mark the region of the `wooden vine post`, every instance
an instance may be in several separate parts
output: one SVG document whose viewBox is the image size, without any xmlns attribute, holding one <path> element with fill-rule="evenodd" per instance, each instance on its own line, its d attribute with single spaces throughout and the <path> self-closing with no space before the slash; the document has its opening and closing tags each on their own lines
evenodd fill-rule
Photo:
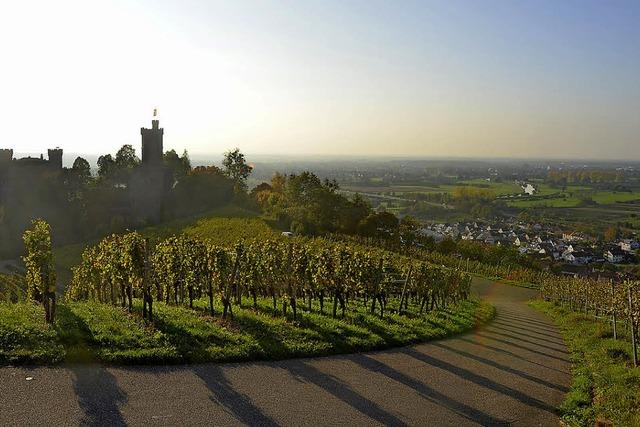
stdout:
<svg viewBox="0 0 640 427">
<path fill-rule="evenodd" d="M 615 283 L 612 281 L 610 281 L 611 287 L 611 306 L 612 316 L 613 336 L 614 340 L 617 340 L 617 324 L 615 298 Z"/>
<path fill-rule="evenodd" d="M 630 282 L 627 287 L 628 306 L 631 337 L 633 362 L 635 368 L 638 366 L 638 355 L 637 346 L 636 327 L 636 323 L 634 320 L 634 309 Z"/>
<path fill-rule="evenodd" d="M 405 298 L 405 294 L 407 286 L 410 280 L 413 267 L 413 265 L 410 265 L 409 269 L 405 278 L 401 295 L 400 304 L 398 313 L 401 314 L 403 313 L 403 303 L 406 304 Z"/>
</svg>

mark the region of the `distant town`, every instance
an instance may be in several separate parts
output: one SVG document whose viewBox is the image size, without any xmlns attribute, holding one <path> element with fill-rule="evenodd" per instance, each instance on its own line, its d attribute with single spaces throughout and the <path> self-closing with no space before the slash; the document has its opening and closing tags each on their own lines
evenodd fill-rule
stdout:
<svg viewBox="0 0 640 427">
<path fill-rule="evenodd" d="M 490 245 L 498 245 L 509 246 L 517 249 L 519 253 L 529 255 L 549 264 L 555 263 L 560 265 L 561 272 L 570 275 L 588 274 L 595 271 L 589 266 L 608 263 L 613 264 L 634 264 L 639 261 L 635 251 L 640 248 L 640 242 L 635 239 L 617 239 L 610 241 L 601 241 L 579 232 L 563 232 L 560 228 L 537 223 L 531 223 L 515 220 L 503 220 L 505 221 L 487 222 L 474 221 L 466 222 L 440 223 L 423 226 L 420 231 L 422 235 L 433 238 L 435 242 L 440 242 L 446 239 L 457 239 L 474 241 Z"/>
</svg>

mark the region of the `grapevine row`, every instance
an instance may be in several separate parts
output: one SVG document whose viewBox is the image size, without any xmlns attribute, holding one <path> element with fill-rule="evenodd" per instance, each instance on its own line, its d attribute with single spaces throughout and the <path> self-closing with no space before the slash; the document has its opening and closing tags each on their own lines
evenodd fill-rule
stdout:
<svg viewBox="0 0 640 427">
<path fill-rule="evenodd" d="M 553 276 L 543 280 L 540 288 L 542 296 L 545 300 L 561 304 L 573 310 L 582 312 L 586 315 L 593 315 L 596 319 L 610 321 L 612 325 L 614 339 L 618 339 L 618 323 L 626 323 L 632 345 L 633 361 L 636 367 L 638 363 L 638 357 L 637 342 L 640 323 L 640 281 L 625 281 L 621 283 L 610 281 L 582 278 L 558 277 Z"/>
<path fill-rule="evenodd" d="M 223 306 L 222 317 L 233 316 L 233 308 L 242 304 L 243 298 L 248 298 L 256 309 L 259 298 L 271 298 L 274 308 L 286 316 L 290 309 L 295 319 L 299 310 L 311 310 L 313 301 L 318 301 L 321 313 L 325 313 L 325 303 L 332 304 L 331 312 L 334 318 L 340 312 L 343 317 L 350 304 L 365 304 L 369 311 L 384 316 L 386 311 L 407 312 L 411 303 L 422 312 L 446 306 L 468 297 L 471 281 L 469 274 L 384 250 L 323 240 L 260 240 L 236 243 L 233 247 L 224 247 L 182 235 L 171 237 L 153 246 L 138 233 L 113 235 L 102 240 L 98 245 L 85 250 L 80 264 L 73 269 L 73 278 L 67 292 L 69 299 L 91 299 L 132 308 L 134 297 L 143 299 L 143 317 L 153 320 L 153 301 L 193 306 L 196 299 L 207 298 L 210 314 L 214 315 L 214 302 L 219 300 Z"/>
</svg>

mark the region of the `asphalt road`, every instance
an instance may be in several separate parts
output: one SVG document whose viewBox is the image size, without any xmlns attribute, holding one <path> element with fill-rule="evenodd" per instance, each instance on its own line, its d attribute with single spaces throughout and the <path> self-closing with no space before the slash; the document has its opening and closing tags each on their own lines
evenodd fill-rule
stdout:
<svg viewBox="0 0 640 427">
<path fill-rule="evenodd" d="M 0 368 L 0 425 L 242 425 L 419 425 L 423 426 L 510 425 L 558 425 L 556 410 L 570 382 L 568 355 L 559 333 L 547 318 L 527 307 L 525 301 L 535 294 L 529 290 L 485 282 L 474 284 L 477 292 L 496 305 L 499 314 L 492 323 L 476 331 L 455 338 L 386 351 L 313 359 L 302 359 L 277 362 L 160 367 L 108 367 L 88 365 L 47 368 Z"/>
</svg>

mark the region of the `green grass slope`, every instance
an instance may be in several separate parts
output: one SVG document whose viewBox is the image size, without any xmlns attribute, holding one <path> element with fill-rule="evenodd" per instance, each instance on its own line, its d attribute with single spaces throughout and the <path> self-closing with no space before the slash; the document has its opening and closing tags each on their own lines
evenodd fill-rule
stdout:
<svg viewBox="0 0 640 427">
<path fill-rule="evenodd" d="M 631 346 L 621 323 L 618 328 L 622 338 L 614 341 L 612 330 L 610 326 L 549 302 L 535 301 L 530 305 L 551 317 L 559 325 L 571 354 L 573 381 L 572 387 L 561 407 L 564 423 L 573 426 L 593 426 L 598 422 L 602 425 L 627 426 L 640 426 L 640 368 L 633 368 L 631 360 Z"/>
<path fill-rule="evenodd" d="M 54 326 L 45 325 L 41 307 L 28 303 L 0 304 L 0 364 L 54 364 L 62 361 L 77 362 L 98 361 L 117 364 L 149 364 L 268 360 L 336 354 L 379 349 L 426 341 L 464 332 L 490 320 L 496 314 L 492 305 L 476 300 L 464 301 L 457 305 L 421 316 L 415 313 L 404 316 L 389 314 L 383 319 L 369 313 L 363 305 L 351 308 L 344 319 L 319 313 L 319 307 L 313 306 L 311 312 L 299 311 L 297 320 L 286 318 L 273 311 L 270 300 L 263 299 L 256 310 L 247 306 L 236 308 L 234 320 L 208 316 L 205 301 L 198 301 L 195 310 L 156 302 L 155 318 L 153 324 L 143 322 L 138 313 L 129 313 L 123 308 L 92 302 L 65 303 L 59 306 L 57 319 Z M 134 311 L 141 310 L 138 300 Z"/>
</svg>

